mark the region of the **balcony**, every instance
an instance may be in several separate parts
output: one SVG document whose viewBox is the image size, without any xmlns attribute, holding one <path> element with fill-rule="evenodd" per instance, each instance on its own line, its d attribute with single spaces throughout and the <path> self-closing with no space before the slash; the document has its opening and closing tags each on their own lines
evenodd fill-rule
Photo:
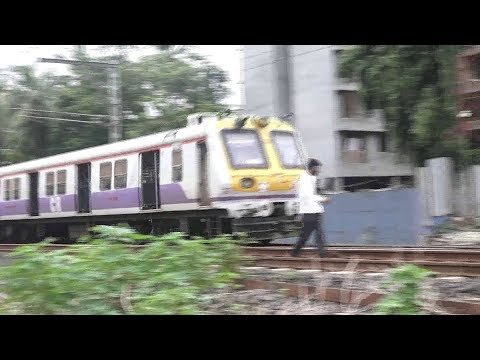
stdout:
<svg viewBox="0 0 480 360">
<path fill-rule="evenodd" d="M 472 79 L 470 80 L 461 82 L 457 84 L 457 93 L 460 95 L 465 95 L 480 92 L 480 79 Z"/>
<path fill-rule="evenodd" d="M 363 154 L 350 155 L 347 159 L 343 153 L 342 158 L 338 165 L 338 177 L 349 177 L 392 176 L 408 176 L 412 175 L 414 170 L 412 165 L 409 164 L 407 159 L 399 159 L 394 153 L 380 152 L 370 152 L 362 151 Z M 350 160 L 357 160 L 357 162 L 353 162 Z"/>
<path fill-rule="evenodd" d="M 459 55 L 460 57 L 464 57 L 473 56 L 480 54 L 480 45 L 475 45 L 471 46 Z"/>
<path fill-rule="evenodd" d="M 343 78 L 337 78 L 334 86 L 334 90 L 337 91 L 357 91 L 361 88 L 360 87 L 358 83 L 352 80 Z"/>
<path fill-rule="evenodd" d="M 335 127 L 336 131 L 353 131 L 376 132 L 385 132 L 386 130 L 385 122 L 383 116 L 383 112 L 380 110 L 374 110 L 358 117 L 340 118 L 336 121 Z"/>
</svg>

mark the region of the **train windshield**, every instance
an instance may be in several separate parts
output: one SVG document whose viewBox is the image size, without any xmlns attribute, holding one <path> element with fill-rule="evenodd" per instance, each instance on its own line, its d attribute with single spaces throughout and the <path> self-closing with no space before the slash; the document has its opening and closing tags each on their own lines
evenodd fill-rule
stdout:
<svg viewBox="0 0 480 360">
<path fill-rule="evenodd" d="M 285 168 L 303 168 L 304 166 L 301 154 L 297 145 L 297 143 L 292 132 L 271 131 L 271 136 L 282 165 Z"/>
<path fill-rule="evenodd" d="M 237 169 L 244 168 L 267 168 L 267 163 L 263 146 L 257 133 L 255 130 L 241 129 L 237 129 L 233 130 L 222 130 L 224 140 L 232 167 Z"/>
</svg>

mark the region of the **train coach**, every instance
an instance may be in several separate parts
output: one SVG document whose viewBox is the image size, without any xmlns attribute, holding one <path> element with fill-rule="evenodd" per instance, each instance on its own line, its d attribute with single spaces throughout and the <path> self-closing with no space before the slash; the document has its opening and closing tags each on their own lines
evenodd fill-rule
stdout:
<svg viewBox="0 0 480 360">
<path fill-rule="evenodd" d="M 109 224 L 126 223 L 143 233 L 161 234 L 173 231 L 180 231 L 193 235 L 208 237 L 224 233 L 246 232 L 251 239 L 264 243 L 294 233 L 298 227 L 295 218 L 298 206 L 295 200 L 294 185 L 303 170 L 306 158 L 301 141 L 293 126 L 287 121 L 272 117 L 246 116 L 221 116 L 210 113 L 188 115 L 187 125 L 183 128 L 2 167 L 0 169 L 0 242 L 34 242 L 48 236 L 59 238 L 66 242 L 74 241 L 94 224 Z"/>
</svg>

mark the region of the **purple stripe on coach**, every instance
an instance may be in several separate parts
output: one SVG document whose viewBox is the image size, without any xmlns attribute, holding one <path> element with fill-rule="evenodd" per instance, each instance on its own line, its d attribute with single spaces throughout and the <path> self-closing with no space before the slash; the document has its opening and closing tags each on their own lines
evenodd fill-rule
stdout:
<svg viewBox="0 0 480 360">
<path fill-rule="evenodd" d="M 141 197 L 140 190 L 137 186 L 133 188 L 121 189 L 116 190 L 92 193 L 91 196 L 91 204 L 92 210 L 97 210 L 139 207 Z M 193 203 L 197 203 L 198 199 L 188 199 L 181 185 L 177 183 L 160 185 L 160 198 L 161 204 L 167 205 Z M 27 215 L 29 211 L 29 200 L 14 200 L 16 201 L 0 202 L 0 216 Z M 296 197 L 294 194 L 270 194 L 260 195 L 241 195 L 233 196 L 229 195 L 213 198 L 210 200 L 219 202 L 226 201 L 264 199 L 284 199 Z M 61 196 L 61 206 L 62 212 L 71 212 L 76 211 L 76 195 L 70 194 Z M 51 213 L 50 206 L 50 197 L 39 198 L 39 215 Z"/>
<path fill-rule="evenodd" d="M 23 215 L 28 214 L 29 202 L 29 200 L 13 200 L 11 201 L 5 201 L 0 203 L 0 216 L 6 216 Z"/>
<path fill-rule="evenodd" d="M 69 195 L 64 195 L 60 196 L 61 202 L 61 208 L 62 212 L 72 212 L 76 211 L 76 207 L 75 196 L 74 194 L 67 194 Z M 50 197 L 42 197 L 44 198 L 39 198 L 39 210 L 40 214 L 51 213 L 50 204 Z"/>
<path fill-rule="evenodd" d="M 134 188 L 118 189 L 117 190 L 98 192 L 91 194 L 91 201 L 92 209 L 96 210 L 138 207 L 139 205 L 139 193 L 138 188 Z"/>
<path fill-rule="evenodd" d="M 173 184 L 168 184 L 160 185 L 160 198 L 161 204 L 167 204 L 165 205 L 174 204 L 194 203 L 198 201 L 198 199 L 188 199 L 186 196 L 184 191 L 180 185 L 176 183 L 171 183 Z"/>
</svg>

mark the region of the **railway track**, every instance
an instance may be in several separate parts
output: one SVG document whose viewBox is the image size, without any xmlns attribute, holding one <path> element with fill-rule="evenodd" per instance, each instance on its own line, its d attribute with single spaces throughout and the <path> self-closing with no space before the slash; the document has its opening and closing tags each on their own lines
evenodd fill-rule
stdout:
<svg viewBox="0 0 480 360">
<path fill-rule="evenodd" d="M 344 247 L 327 247 L 327 256 L 321 259 L 317 256 L 314 248 L 305 248 L 299 257 L 290 257 L 290 248 L 269 246 L 271 247 L 243 247 L 245 254 L 251 257 L 255 265 L 272 268 L 315 269 L 329 271 L 344 271 L 348 266 L 359 272 L 370 272 L 381 271 L 402 264 L 415 264 L 439 273 L 458 276 L 480 276 L 480 249 L 436 248 L 394 248 Z"/>
<path fill-rule="evenodd" d="M 480 262 L 480 249 L 439 248 L 431 248 L 419 247 L 415 248 L 407 247 L 397 247 L 393 248 L 389 247 L 338 247 L 327 247 L 327 254 L 328 258 L 364 258 L 380 260 L 424 261 L 449 261 L 472 262 Z M 268 247 L 244 247 L 243 250 L 248 255 L 258 257 L 289 257 L 292 247 L 278 247 L 270 246 Z M 316 248 L 304 248 L 300 255 L 301 258 L 308 257 L 316 257 Z"/>
<path fill-rule="evenodd" d="M 314 269 L 329 271 L 343 271 L 348 267 L 360 272 L 381 271 L 402 264 L 412 263 L 442 274 L 458 276 L 480 276 L 480 249 L 474 248 L 412 247 L 393 247 L 331 246 L 327 247 L 327 256 L 323 258 L 316 257 L 315 248 L 304 248 L 299 257 L 290 257 L 291 246 L 273 246 L 257 247 L 243 246 L 242 251 L 258 266 L 273 268 Z M 89 246 L 77 244 L 51 244 L 44 247 L 47 251 Z M 21 244 L 0 244 L 0 253 L 10 253 Z M 129 246 L 133 249 L 142 248 L 142 245 Z"/>
<path fill-rule="evenodd" d="M 424 267 L 445 275 L 464 276 L 480 276 L 480 249 L 476 247 L 411 247 L 349 246 L 327 246 L 327 255 L 324 259 L 316 256 L 315 248 L 304 248 L 299 257 L 290 257 L 291 246 L 243 246 L 242 250 L 256 266 L 273 268 L 310 269 L 330 271 L 343 271 L 347 269 L 351 271 L 362 272 L 378 272 L 401 264 L 410 263 Z M 276 282 L 248 278 L 241 281 L 246 289 L 287 289 L 290 296 L 300 297 L 306 294 L 311 297 L 326 301 L 367 306 L 375 304 L 384 294 L 374 292 L 349 289 L 322 288 L 300 283 Z M 480 314 L 480 302 L 449 300 L 439 300 L 439 305 L 452 314 Z M 51 244 L 44 247 L 46 251 L 76 248 L 95 245 L 73 244 Z M 0 244 L 0 253 L 10 253 L 22 244 Z M 141 249 L 143 245 L 132 245 L 131 249 Z"/>
<path fill-rule="evenodd" d="M 290 257 L 291 246 L 287 248 L 283 246 L 271 247 L 252 247 L 244 248 L 244 252 L 253 258 L 254 265 L 271 268 L 310 269 L 334 271 L 378 272 L 400 264 L 411 263 L 430 269 L 443 275 L 465 276 L 470 277 L 480 275 L 480 248 L 434 247 L 397 247 L 393 248 L 383 247 L 371 247 L 339 246 L 327 247 L 327 256 L 323 258 L 317 258 L 315 248 L 304 248 L 299 257 Z M 320 287 L 296 281 L 280 281 L 246 278 L 242 282 L 246 289 L 286 290 L 289 296 L 301 298 L 306 296 L 313 299 L 352 305 L 372 307 L 386 294 L 372 291 L 336 288 L 332 287 Z M 437 299 L 435 306 L 446 313 L 453 314 L 480 315 L 480 301 L 476 299 L 464 300 L 448 299 Z"/>
<path fill-rule="evenodd" d="M 286 290 L 286 294 L 291 297 L 302 298 L 306 298 L 351 305 L 373 307 L 385 294 L 376 292 L 361 290 L 333 288 L 331 287 L 319 287 L 300 283 L 268 281 L 256 279 L 245 279 L 241 282 L 245 289 Z M 480 315 L 480 302 L 465 301 L 461 300 L 439 299 L 435 304 L 449 314 L 470 315 Z"/>
</svg>

